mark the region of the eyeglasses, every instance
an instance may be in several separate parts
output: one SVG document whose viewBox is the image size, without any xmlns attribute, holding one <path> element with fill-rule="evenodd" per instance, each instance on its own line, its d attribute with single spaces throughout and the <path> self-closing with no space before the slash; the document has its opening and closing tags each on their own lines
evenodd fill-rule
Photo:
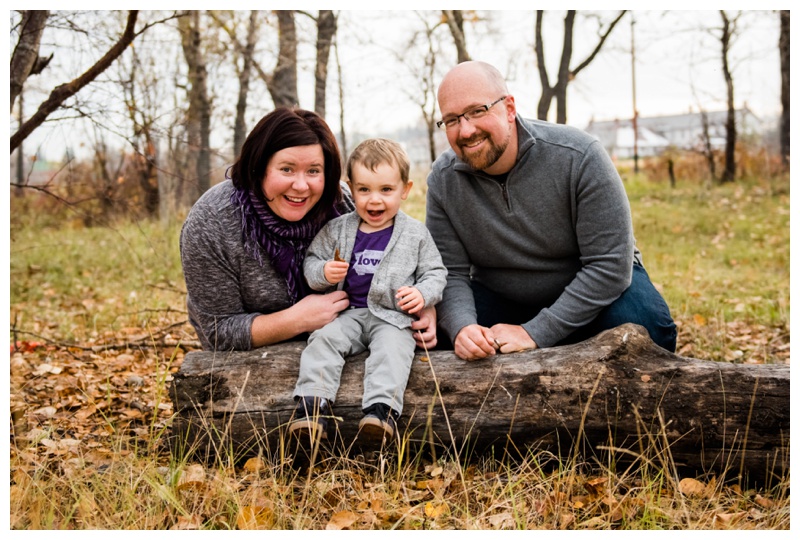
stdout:
<svg viewBox="0 0 800 540">
<path fill-rule="evenodd" d="M 458 115 L 449 117 L 436 122 L 437 127 L 448 130 L 458 126 L 462 117 L 468 121 L 482 118 L 486 115 L 491 107 L 507 98 L 509 96 L 504 96 L 489 104 L 478 106 L 470 110 Z"/>
</svg>

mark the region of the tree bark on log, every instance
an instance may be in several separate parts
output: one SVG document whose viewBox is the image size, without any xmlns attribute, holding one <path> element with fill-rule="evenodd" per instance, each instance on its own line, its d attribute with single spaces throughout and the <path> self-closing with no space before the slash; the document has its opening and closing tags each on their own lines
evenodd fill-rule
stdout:
<svg viewBox="0 0 800 540">
<path fill-rule="evenodd" d="M 653 344 L 643 328 L 629 323 L 574 345 L 499 355 L 490 359 L 465 363 L 450 351 L 416 352 L 405 396 L 405 408 L 400 423 L 401 436 L 412 443 L 478 455 L 491 450 L 525 453 L 528 447 L 559 455 L 607 464 L 645 460 L 671 471 L 673 466 L 761 481 L 783 477 L 789 470 L 789 366 L 718 363 L 677 356 Z M 262 452 L 273 455 L 279 452 L 294 408 L 293 391 L 305 342 L 289 342 L 246 352 L 194 352 L 187 354 L 169 389 L 175 410 L 171 441 L 175 447 L 207 459 L 223 452 L 239 459 Z M 337 442 L 344 450 L 354 439 L 360 418 L 365 353 L 348 359 L 332 414 L 339 418 Z"/>
</svg>

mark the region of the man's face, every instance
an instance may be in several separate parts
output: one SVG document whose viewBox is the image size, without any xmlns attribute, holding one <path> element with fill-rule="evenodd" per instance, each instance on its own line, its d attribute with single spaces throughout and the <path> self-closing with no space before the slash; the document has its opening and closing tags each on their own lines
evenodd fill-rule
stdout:
<svg viewBox="0 0 800 540">
<path fill-rule="evenodd" d="M 512 95 L 495 104 L 481 118 L 460 118 L 456 125 L 446 130 L 448 141 L 458 157 L 475 169 L 482 170 L 492 173 L 492 168 L 506 151 L 511 140 L 515 114 L 515 108 Z M 474 85 L 457 84 L 444 83 L 439 94 L 439 100 L 442 117 L 446 119 L 474 110 L 478 107 L 490 104 L 502 96 L 496 92 L 482 91 Z"/>
</svg>

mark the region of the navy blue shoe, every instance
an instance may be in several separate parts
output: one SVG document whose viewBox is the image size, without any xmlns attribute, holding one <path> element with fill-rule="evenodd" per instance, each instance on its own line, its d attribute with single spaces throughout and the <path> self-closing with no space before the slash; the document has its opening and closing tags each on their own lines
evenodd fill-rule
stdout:
<svg viewBox="0 0 800 540">
<path fill-rule="evenodd" d="M 371 447 L 378 447 L 397 440 L 397 424 L 400 414 L 384 403 L 376 403 L 362 410 L 365 415 L 359 423 L 359 431 L 357 437 L 357 441 L 360 446 Z"/>
<path fill-rule="evenodd" d="M 329 421 L 331 417 L 330 405 L 327 399 L 313 396 L 302 396 L 299 399 L 293 415 L 294 418 L 289 426 L 289 435 L 307 441 L 309 446 L 319 442 L 328 438 L 328 433 Z"/>
</svg>

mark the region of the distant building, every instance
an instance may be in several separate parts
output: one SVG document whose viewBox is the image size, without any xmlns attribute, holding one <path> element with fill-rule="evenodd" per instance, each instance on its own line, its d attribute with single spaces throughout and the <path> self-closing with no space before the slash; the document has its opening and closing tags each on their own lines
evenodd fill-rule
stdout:
<svg viewBox="0 0 800 540">
<path fill-rule="evenodd" d="M 714 111 L 710 112 L 651 117 L 639 117 L 637 121 L 638 141 L 638 153 L 640 157 L 659 155 L 670 146 L 680 149 L 698 149 L 705 146 L 704 131 L 704 115 L 708 126 L 708 134 L 712 148 L 723 149 L 725 143 L 727 111 Z M 634 156 L 634 143 L 632 119 L 617 119 L 606 121 L 591 121 L 584 130 L 599 140 L 613 158 L 630 158 Z M 738 134 L 748 134 L 761 133 L 763 129 L 762 121 L 746 107 L 735 111 Z"/>
</svg>

